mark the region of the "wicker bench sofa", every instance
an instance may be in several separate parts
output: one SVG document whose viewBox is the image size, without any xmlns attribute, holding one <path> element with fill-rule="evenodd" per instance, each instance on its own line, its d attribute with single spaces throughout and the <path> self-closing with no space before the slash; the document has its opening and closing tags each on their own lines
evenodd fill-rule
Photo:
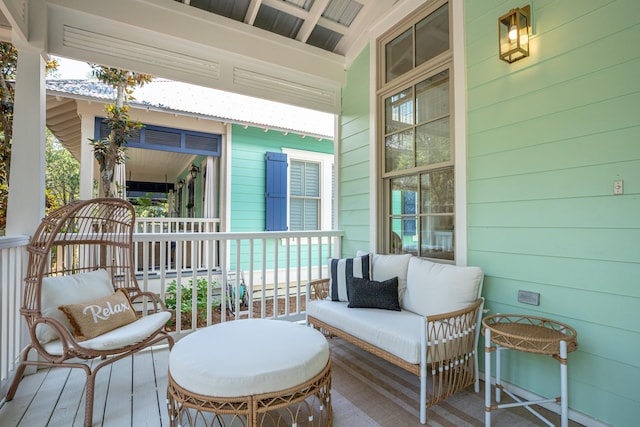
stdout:
<svg viewBox="0 0 640 427">
<path fill-rule="evenodd" d="M 426 409 L 474 383 L 475 391 L 479 392 L 477 349 L 484 300 L 481 296 L 484 273 L 480 268 L 436 263 L 407 254 L 397 255 L 383 255 L 358 252 L 353 259 L 331 260 L 330 278 L 312 281 L 307 286 L 307 323 L 330 336 L 338 336 L 420 377 L 420 423 L 426 424 Z M 380 299 L 380 295 L 370 298 L 360 296 L 372 289 L 381 289 L 388 299 L 395 299 L 388 289 L 396 289 L 398 299 L 390 304 Z M 345 299 L 342 280 L 351 283 Z M 356 278 L 368 275 L 372 282 Z M 392 286 L 397 276 L 397 288 Z"/>
</svg>

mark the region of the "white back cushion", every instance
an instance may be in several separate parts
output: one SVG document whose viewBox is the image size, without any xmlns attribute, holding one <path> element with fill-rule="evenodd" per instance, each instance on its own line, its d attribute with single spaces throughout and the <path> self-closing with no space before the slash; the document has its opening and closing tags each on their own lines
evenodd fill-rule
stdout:
<svg viewBox="0 0 640 427">
<path fill-rule="evenodd" d="M 479 297 L 484 272 L 478 267 L 470 267 L 436 263 L 413 256 L 409 261 L 407 273 L 407 286 L 402 303 L 402 308 L 424 316 L 449 312 L 465 308 Z"/>
<path fill-rule="evenodd" d="M 407 274 L 409 259 L 411 258 L 411 254 L 391 254 L 387 255 L 377 254 L 373 254 L 372 267 L 372 279 L 376 281 L 384 281 L 398 276 L 398 291 L 400 304 L 402 302 L 407 284 Z M 358 251 L 357 256 L 367 255 L 367 252 Z"/>
<path fill-rule="evenodd" d="M 109 274 L 106 270 L 100 269 L 90 272 L 64 276 L 46 277 L 42 279 L 41 294 L 41 310 L 43 316 L 53 318 L 61 322 L 71 331 L 72 329 L 64 313 L 57 307 L 64 305 L 81 303 L 111 295 L 114 291 Z M 41 344 L 57 339 L 57 334 L 48 326 L 39 324 L 36 330 L 36 335 Z"/>
</svg>

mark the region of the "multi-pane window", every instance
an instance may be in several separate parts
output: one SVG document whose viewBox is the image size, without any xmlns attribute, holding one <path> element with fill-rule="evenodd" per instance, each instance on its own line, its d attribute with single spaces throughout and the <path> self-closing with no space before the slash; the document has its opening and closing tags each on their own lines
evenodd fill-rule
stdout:
<svg viewBox="0 0 640 427">
<path fill-rule="evenodd" d="M 382 196 L 384 209 L 380 226 L 383 246 L 391 253 L 410 253 L 425 257 L 454 260 L 454 182 L 453 128 L 450 82 L 451 57 L 449 38 L 449 4 L 441 0 L 430 2 L 406 22 L 381 38 L 378 45 L 379 58 L 383 61 L 384 79 L 379 79 L 380 143 L 381 164 L 380 169 Z"/>
<path fill-rule="evenodd" d="M 316 162 L 309 162 L 292 160 L 290 164 L 290 207 L 289 218 L 291 231 L 308 230 L 316 230 L 320 229 L 320 204 L 321 200 L 320 185 L 320 164 Z"/>
</svg>

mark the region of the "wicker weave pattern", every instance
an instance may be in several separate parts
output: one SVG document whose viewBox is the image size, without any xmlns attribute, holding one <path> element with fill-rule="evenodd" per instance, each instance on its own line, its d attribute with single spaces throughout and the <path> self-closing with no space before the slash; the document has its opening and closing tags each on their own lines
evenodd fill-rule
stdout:
<svg viewBox="0 0 640 427">
<path fill-rule="evenodd" d="M 475 382 L 475 339 L 478 323 L 478 314 L 483 303 L 483 299 L 478 299 L 475 303 L 462 310 L 429 317 L 425 319 L 427 332 L 427 369 L 429 376 L 429 389 L 427 395 L 427 407 L 431 407 Z M 327 336 L 336 336 L 342 338 L 363 349 L 415 375 L 420 377 L 420 365 L 410 363 L 378 347 L 347 333 L 312 316 L 308 316 L 308 323 L 321 331 Z M 328 296 L 329 279 L 321 279 L 309 282 L 311 291 L 310 299 L 322 299 Z"/>
<path fill-rule="evenodd" d="M 570 326 L 550 319 L 539 317 L 508 314 L 496 314 L 483 319 L 483 327 L 491 330 L 491 341 L 503 347 L 539 354 L 560 355 L 560 341 L 567 341 L 567 353 L 577 350 L 577 332 Z"/>
<path fill-rule="evenodd" d="M 135 212 L 131 203 L 115 198 L 104 198 L 84 201 L 75 201 L 51 213 L 44 218 L 35 232 L 27 249 L 29 255 L 21 313 L 24 317 L 32 340 L 23 353 L 22 359 L 6 397 L 7 402 L 13 398 L 26 367 L 32 365 L 52 367 L 81 368 L 87 374 L 86 402 L 84 426 L 92 426 L 94 385 L 95 375 L 103 367 L 140 350 L 165 340 L 172 346 L 173 339 L 163 327 L 142 341 L 113 350 L 93 350 L 85 347 L 57 320 L 41 316 L 41 286 L 43 277 L 69 275 L 103 268 L 110 274 L 114 289 L 126 289 L 140 316 L 166 310 L 164 304 L 156 294 L 144 292 L 138 286 L 133 265 L 133 228 L 135 221 Z M 49 354 L 36 338 L 36 327 L 40 324 L 46 324 L 55 330 L 62 344 L 63 355 Z M 98 357 L 105 359 L 91 370 L 90 365 L 74 359 L 90 360 Z M 38 352 L 40 361 L 28 361 L 27 356 L 32 348 Z"/>
<path fill-rule="evenodd" d="M 330 394 L 331 384 L 331 364 L 330 359 L 323 370 L 313 378 L 303 384 L 282 391 L 230 398 L 206 396 L 190 392 L 176 383 L 169 372 L 167 399 L 171 425 L 184 425 L 210 427 L 245 427 L 308 426 L 331 426 L 333 417 Z"/>
</svg>

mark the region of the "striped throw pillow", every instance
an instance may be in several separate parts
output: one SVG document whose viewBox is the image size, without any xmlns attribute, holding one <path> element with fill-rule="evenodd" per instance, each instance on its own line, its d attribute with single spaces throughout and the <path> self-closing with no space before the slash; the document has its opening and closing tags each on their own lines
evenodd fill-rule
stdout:
<svg viewBox="0 0 640 427">
<path fill-rule="evenodd" d="M 330 275 L 330 299 L 333 301 L 339 301 L 348 302 L 348 283 L 355 277 L 370 280 L 371 276 L 371 256 L 368 254 L 360 257 L 341 259 L 329 259 Z"/>
</svg>

